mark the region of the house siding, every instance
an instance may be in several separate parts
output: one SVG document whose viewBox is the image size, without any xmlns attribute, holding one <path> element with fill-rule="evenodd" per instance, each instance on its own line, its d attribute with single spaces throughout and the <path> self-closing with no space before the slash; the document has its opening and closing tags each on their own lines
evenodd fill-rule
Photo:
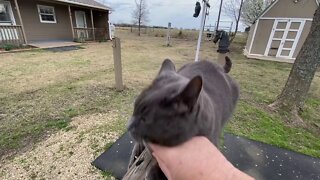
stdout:
<svg viewBox="0 0 320 180">
<path fill-rule="evenodd" d="M 37 41 L 73 41 L 74 39 L 72 32 L 68 6 L 71 5 L 71 10 L 73 23 L 72 27 L 76 27 L 75 11 L 84 11 L 86 15 L 87 28 L 92 28 L 91 15 L 90 7 L 84 7 L 70 4 L 62 3 L 54 3 L 48 0 L 17 0 L 22 18 L 23 23 L 27 40 L 30 43 Z M 102 28 L 96 31 L 96 39 L 109 39 L 109 24 L 108 26 L 109 11 L 102 10 L 98 9 L 92 9 L 93 13 L 94 25 L 95 28 Z M 37 5 L 53 6 L 55 10 L 56 23 L 41 23 L 39 18 L 38 9 Z M 4 0 L 10 2 L 12 9 L 16 25 L 22 25 L 19 18 L 18 13 L 17 7 L 15 5 L 14 0 Z"/>
<path fill-rule="evenodd" d="M 251 54 L 259 54 L 263 55 L 265 52 L 270 36 L 274 22 L 274 20 L 261 20 L 260 18 L 259 22 L 254 40 L 252 47 Z"/>
<path fill-rule="evenodd" d="M 45 2 L 41 1 L 29 0 L 20 0 L 18 1 L 20 8 L 21 16 L 22 16 L 26 34 L 28 41 L 39 41 L 62 40 L 73 40 L 72 34 L 72 30 L 70 24 L 70 20 L 68 10 L 68 6 L 59 4 Z M 53 6 L 55 10 L 56 19 L 57 23 L 41 23 L 38 12 L 37 5 Z"/>
<path fill-rule="evenodd" d="M 291 0 L 280 0 L 262 17 L 279 17 L 298 18 L 313 18 L 313 16 L 317 7 L 316 1 L 314 0 L 302 0 L 297 3 L 295 3 Z"/>
</svg>

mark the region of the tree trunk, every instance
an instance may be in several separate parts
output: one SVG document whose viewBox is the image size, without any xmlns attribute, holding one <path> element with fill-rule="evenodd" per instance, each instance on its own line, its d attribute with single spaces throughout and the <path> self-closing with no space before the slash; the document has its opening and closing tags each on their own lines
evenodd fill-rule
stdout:
<svg viewBox="0 0 320 180">
<path fill-rule="evenodd" d="M 241 0 L 240 7 L 239 8 L 239 12 L 238 16 L 236 20 L 236 27 L 234 36 L 230 39 L 230 43 L 232 43 L 235 38 L 237 34 L 240 20 L 241 16 L 241 12 L 243 4 L 243 1 L 245 0 Z"/>
<path fill-rule="evenodd" d="M 141 36 L 141 29 L 142 15 L 142 0 L 140 0 L 139 3 L 139 12 L 138 27 L 138 36 Z"/>
<path fill-rule="evenodd" d="M 141 23 L 139 19 L 138 28 L 138 36 L 141 36 Z"/>
<path fill-rule="evenodd" d="M 289 77 L 285 86 L 282 92 L 274 103 L 270 105 L 271 108 L 276 109 L 281 109 L 286 111 L 292 113 L 292 122 L 300 124 L 304 122 L 303 121 L 298 114 L 302 109 L 315 74 L 319 66 L 320 62 L 320 8 L 319 6 L 314 16 L 314 17 L 310 32 L 301 50 L 298 55 L 291 71 Z"/>
</svg>

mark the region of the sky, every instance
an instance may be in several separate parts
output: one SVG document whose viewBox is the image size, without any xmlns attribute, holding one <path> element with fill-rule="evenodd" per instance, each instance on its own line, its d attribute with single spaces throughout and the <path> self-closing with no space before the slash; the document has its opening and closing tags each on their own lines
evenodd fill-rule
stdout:
<svg viewBox="0 0 320 180">
<path fill-rule="evenodd" d="M 149 21 L 147 25 L 154 26 L 167 26 L 170 21 L 173 27 L 177 28 L 194 29 L 194 28 L 199 29 L 201 17 L 195 18 L 193 16 L 196 0 L 146 0 L 148 5 L 149 13 Z M 134 9 L 134 0 L 97 0 L 109 6 L 114 10 L 110 16 L 111 23 L 132 23 L 132 12 Z M 214 25 L 217 20 L 219 10 L 220 0 L 210 0 L 211 7 L 209 16 L 207 20 L 207 25 Z M 225 26 L 230 26 L 232 20 L 226 16 L 222 13 L 221 21 L 230 21 L 228 22 L 224 22 L 220 25 Z M 240 29 L 244 29 L 241 26 Z"/>
</svg>

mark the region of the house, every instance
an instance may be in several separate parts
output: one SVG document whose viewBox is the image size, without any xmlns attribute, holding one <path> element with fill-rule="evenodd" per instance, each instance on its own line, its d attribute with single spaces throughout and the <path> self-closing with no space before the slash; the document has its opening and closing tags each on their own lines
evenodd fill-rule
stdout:
<svg viewBox="0 0 320 180">
<path fill-rule="evenodd" d="M 29 44 L 41 42 L 66 41 L 89 41 L 109 39 L 109 26 L 108 21 L 110 8 L 93 0 L 0 0 L 0 44 L 14 44 L 18 45 L 23 44 Z"/>
<path fill-rule="evenodd" d="M 251 27 L 250 30 L 244 54 L 249 58 L 264 59 L 288 62 L 294 62 L 301 48 L 305 41 L 310 30 L 314 14 L 319 4 L 319 0 L 275 0 L 260 16 Z"/>
</svg>

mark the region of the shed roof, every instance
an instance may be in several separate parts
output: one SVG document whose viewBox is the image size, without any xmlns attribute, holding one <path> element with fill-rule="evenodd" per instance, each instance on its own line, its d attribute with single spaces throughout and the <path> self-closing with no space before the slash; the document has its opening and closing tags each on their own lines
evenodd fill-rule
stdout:
<svg viewBox="0 0 320 180">
<path fill-rule="evenodd" d="M 274 6 L 279 0 L 275 0 L 271 2 L 270 5 L 265 8 L 258 17 L 254 20 L 253 24 L 255 24 L 256 21 L 260 18 Z"/>
<path fill-rule="evenodd" d="M 94 0 L 57 0 L 55 1 L 63 2 L 71 4 L 79 5 L 84 6 L 100 9 L 107 10 L 111 10 L 111 8 L 98 2 Z"/>
<path fill-rule="evenodd" d="M 259 19 L 267 13 L 269 12 L 267 11 L 269 11 L 280 1 L 278 0 L 273 0 L 269 6 L 264 9 L 264 11 L 262 11 L 260 15 L 257 17 L 253 23 L 254 25 L 258 19 Z M 316 3 L 319 7 L 320 0 L 315 0 Z M 297 0 L 298 2 L 301 0 Z"/>
</svg>

